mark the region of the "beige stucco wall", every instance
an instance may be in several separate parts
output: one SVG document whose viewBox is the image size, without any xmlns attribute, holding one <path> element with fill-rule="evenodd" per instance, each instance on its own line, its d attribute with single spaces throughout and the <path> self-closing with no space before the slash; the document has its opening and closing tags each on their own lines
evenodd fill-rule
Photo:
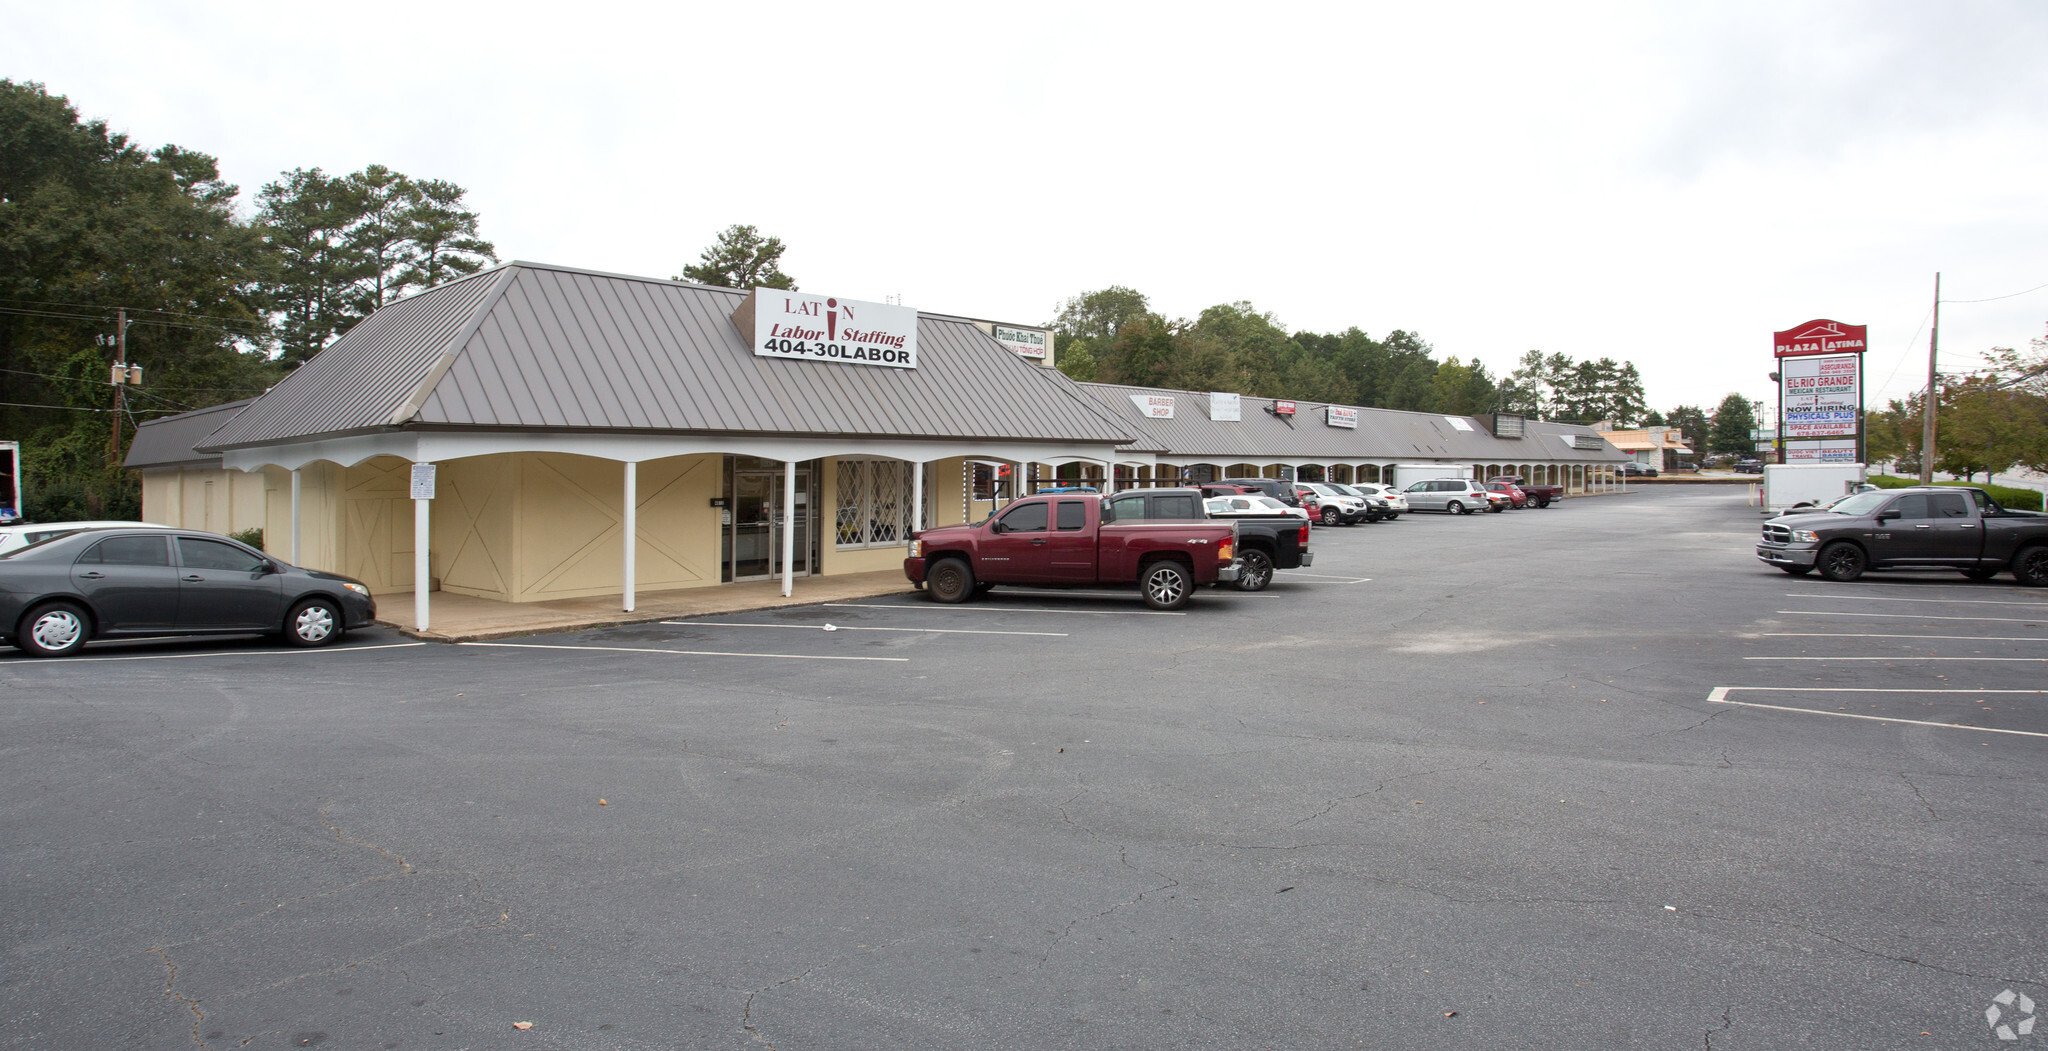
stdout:
<svg viewBox="0 0 2048 1051">
<path fill-rule="evenodd" d="M 513 601 L 530 601 L 620 593 L 623 579 L 623 463 L 578 456 L 536 453 L 510 455 L 509 475 L 500 477 L 516 491 L 511 529 Z M 644 591 L 713 585 L 720 581 L 719 512 L 709 501 L 722 492 L 723 457 L 703 454 L 641 463 L 637 480 L 637 589 Z"/>
</svg>

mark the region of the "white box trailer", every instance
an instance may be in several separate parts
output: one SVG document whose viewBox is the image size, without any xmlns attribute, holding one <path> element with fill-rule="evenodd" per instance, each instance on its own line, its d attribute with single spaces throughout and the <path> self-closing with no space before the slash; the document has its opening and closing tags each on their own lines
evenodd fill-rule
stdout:
<svg viewBox="0 0 2048 1051">
<path fill-rule="evenodd" d="M 1796 508 L 1829 503 L 1849 493 L 1866 479 L 1866 465 L 1862 463 L 1828 463 L 1824 464 L 1766 464 L 1764 468 L 1761 505 L 1764 514 L 1774 516 L 1784 514 Z"/>
<path fill-rule="evenodd" d="M 1393 480 L 1389 483 L 1397 489 L 1404 489 L 1414 482 L 1427 479 L 1473 479 L 1474 464 L 1437 463 L 1433 464 L 1397 464 L 1392 466 Z"/>
</svg>

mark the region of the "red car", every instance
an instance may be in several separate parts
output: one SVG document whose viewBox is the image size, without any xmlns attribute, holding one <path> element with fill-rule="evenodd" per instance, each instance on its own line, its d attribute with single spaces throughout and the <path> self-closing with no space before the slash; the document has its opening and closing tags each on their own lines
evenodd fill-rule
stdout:
<svg viewBox="0 0 2048 1051">
<path fill-rule="evenodd" d="M 1311 487 L 1298 483 L 1294 483 L 1294 490 L 1302 506 L 1308 513 L 1311 524 L 1322 524 L 1323 520 L 1321 511 L 1320 496 Z"/>
<path fill-rule="evenodd" d="M 1486 484 L 1488 491 L 1508 494 L 1513 509 L 1522 509 L 1528 506 L 1529 499 L 1525 491 L 1515 484 L 1501 481 L 1493 481 Z"/>
</svg>

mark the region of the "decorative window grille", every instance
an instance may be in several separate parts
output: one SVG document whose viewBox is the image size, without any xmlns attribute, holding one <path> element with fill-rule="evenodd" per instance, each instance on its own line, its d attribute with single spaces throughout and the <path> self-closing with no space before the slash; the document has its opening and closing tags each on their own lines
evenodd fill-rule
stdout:
<svg viewBox="0 0 2048 1051">
<path fill-rule="evenodd" d="M 837 464 L 837 495 L 835 542 L 840 549 L 893 546 L 903 543 L 910 529 L 911 464 L 893 460 L 856 460 L 841 458 Z"/>
</svg>

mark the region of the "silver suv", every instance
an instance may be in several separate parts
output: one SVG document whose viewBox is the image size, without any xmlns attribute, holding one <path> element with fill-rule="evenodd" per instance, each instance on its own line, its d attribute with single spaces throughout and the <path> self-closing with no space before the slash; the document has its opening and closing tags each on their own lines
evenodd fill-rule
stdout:
<svg viewBox="0 0 2048 1051">
<path fill-rule="evenodd" d="M 1489 501 L 1486 489 L 1470 479 L 1427 479 L 1412 484 L 1403 491 L 1410 509 L 1416 511 L 1441 511 L 1454 514 L 1468 514 L 1489 509 Z"/>
</svg>

